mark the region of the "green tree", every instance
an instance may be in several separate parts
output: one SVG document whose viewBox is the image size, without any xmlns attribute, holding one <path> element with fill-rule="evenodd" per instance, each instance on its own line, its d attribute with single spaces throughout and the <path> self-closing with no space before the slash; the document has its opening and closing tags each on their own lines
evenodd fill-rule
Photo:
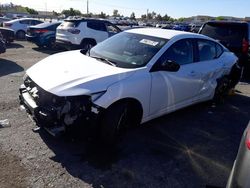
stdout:
<svg viewBox="0 0 250 188">
<path fill-rule="evenodd" d="M 121 15 L 119 14 L 117 9 L 116 9 L 114 10 L 113 11 L 113 16 L 115 17 L 119 17 Z"/>
<path fill-rule="evenodd" d="M 219 16 L 215 18 L 217 19 L 216 20 L 220 21 L 224 20 L 224 17 L 223 16 Z"/>
<path fill-rule="evenodd" d="M 104 13 L 102 12 L 98 15 L 96 15 L 100 18 L 104 18 L 103 19 L 107 18 L 107 15 Z"/>
<path fill-rule="evenodd" d="M 141 19 L 143 20 L 147 19 L 147 15 L 146 14 L 142 14 L 144 15 L 141 15 Z"/>
<path fill-rule="evenodd" d="M 178 19 L 179 22 L 183 22 L 185 19 L 186 18 L 182 17 Z"/>
<path fill-rule="evenodd" d="M 63 10 L 62 13 L 63 14 L 67 16 L 78 16 L 82 15 L 80 11 L 78 10 L 76 10 L 72 8 L 68 9 L 70 10 Z"/>
<path fill-rule="evenodd" d="M 135 13 L 133 11 L 130 16 L 131 21 L 132 20 L 135 20 Z"/>
<path fill-rule="evenodd" d="M 26 9 L 27 13 L 37 15 L 39 13 L 37 11 L 31 8 L 25 7 L 25 11 Z"/>
<path fill-rule="evenodd" d="M 170 21 L 171 17 L 166 14 L 163 16 L 163 20 L 166 21 Z"/>
<path fill-rule="evenodd" d="M 163 20 L 161 15 L 159 14 L 154 18 L 158 21 L 162 21 Z"/>
</svg>

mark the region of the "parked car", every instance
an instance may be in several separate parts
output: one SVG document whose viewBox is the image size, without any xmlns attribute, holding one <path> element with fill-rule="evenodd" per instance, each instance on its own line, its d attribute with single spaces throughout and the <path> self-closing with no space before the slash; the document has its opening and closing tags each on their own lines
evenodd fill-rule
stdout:
<svg viewBox="0 0 250 188">
<path fill-rule="evenodd" d="M 200 24 L 191 24 L 191 27 L 190 32 L 197 33 L 201 30 L 199 29 L 203 26 Z"/>
<path fill-rule="evenodd" d="M 0 33 L 0 54 L 5 52 L 6 50 L 5 42 L 4 42 L 1 32 Z"/>
<path fill-rule="evenodd" d="M 39 47 L 43 47 L 45 46 L 48 48 L 53 48 L 55 47 L 56 29 L 61 23 L 62 22 L 55 22 L 51 23 L 45 23 L 39 24 L 35 26 L 29 26 L 27 32 L 26 37 L 27 41 L 34 43 Z"/>
<path fill-rule="evenodd" d="M 178 25 L 174 25 L 172 29 L 182 31 L 190 31 L 191 27 L 192 26 L 180 24 Z"/>
<path fill-rule="evenodd" d="M 250 55 L 249 43 L 250 37 L 250 30 L 249 32 L 250 27 L 248 23 L 246 22 L 229 22 L 215 21 L 211 21 L 204 24 L 199 32 L 201 34 L 208 36 L 217 40 L 221 43 L 231 51 L 235 53 L 238 56 L 241 67 L 242 66 L 250 67 L 249 61 Z"/>
<path fill-rule="evenodd" d="M 233 85 L 233 70 L 237 68 L 237 57 L 218 42 L 206 36 L 185 32 L 152 28 L 141 28 L 124 31 L 100 43 L 87 52 L 87 50 L 78 50 L 54 54 L 42 60 L 27 70 L 24 83 L 20 88 L 20 101 L 39 124 L 54 135 L 67 129 L 79 125 L 85 127 L 90 127 L 100 134 L 100 138 L 108 143 L 112 143 L 128 127 L 137 125 L 193 104 L 224 96 Z"/>
<path fill-rule="evenodd" d="M 83 18 L 79 19 L 65 20 L 62 24 L 58 26 L 56 36 L 56 44 L 57 44 L 64 47 L 68 49 L 90 48 L 94 46 L 98 43 L 120 32 L 121 30 L 116 26 L 108 21 L 96 19 L 84 19 Z"/>
<path fill-rule="evenodd" d="M 3 22 L 10 21 L 11 19 L 4 17 L 0 17 L 0 27 L 4 26 L 3 25 Z"/>
<path fill-rule="evenodd" d="M 249 176 L 250 170 L 250 123 L 249 121 L 248 125 L 243 134 L 239 148 L 238 153 L 228 180 L 227 187 L 228 188 L 249 188 L 250 186 L 250 180 Z"/>
<path fill-rule="evenodd" d="M 8 44 L 14 41 L 14 30 L 6 28 L 0 27 L 0 32 L 2 33 L 3 39 L 4 40 L 6 44 Z"/>
<path fill-rule="evenodd" d="M 3 23 L 3 27 L 12 29 L 13 30 L 14 30 L 16 38 L 19 39 L 24 39 L 25 37 L 26 31 L 27 33 L 27 28 L 28 26 L 37 25 L 41 23 L 43 23 L 44 22 L 36 19 L 30 18 L 20 18 L 22 19 L 17 19 L 6 22 Z"/>
</svg>

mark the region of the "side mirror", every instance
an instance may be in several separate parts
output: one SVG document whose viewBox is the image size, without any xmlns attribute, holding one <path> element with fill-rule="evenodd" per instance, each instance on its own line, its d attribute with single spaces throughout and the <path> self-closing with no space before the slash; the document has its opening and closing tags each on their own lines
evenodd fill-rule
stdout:
<svg viewBox="0 0 250 188">
<path fill-rule="evenodd" d="M 162 63 L 160 67 L 161 67 L 162 70 L 172 72 L 176 72 L 180 69 L 180 65 L 177 63 L 171 60 L 166 60 L 166 61 Z"/>
<path fill-rule="evenodd" d="M 171 60 L 168 60 L 164 61 L 165 62 L 158 64 L 157 62 L 153 67 L 150 72 L 163 71 L 173 72 L 177 72 L 180 68 L 180 65 L 177 63 Z"/>
</svg>

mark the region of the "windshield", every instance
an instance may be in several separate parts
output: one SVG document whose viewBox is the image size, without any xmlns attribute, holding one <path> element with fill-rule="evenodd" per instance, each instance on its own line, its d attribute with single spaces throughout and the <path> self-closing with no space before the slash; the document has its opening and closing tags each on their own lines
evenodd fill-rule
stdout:
<svg viewBox="0 0 250 188">
<path fill-rule="evenodd" d="M 145 66 L 160 49 L 165 45 L 168 40 L 160 38 L 144 35 L 125 32 L 122 32 L 104 41 L 96 46 L 90 50 L 90 56 L 102 58 L 110 61 L 115 63 L 117 67 L 126 68 L 136 68 L 140 67 Z"/>
</svg>

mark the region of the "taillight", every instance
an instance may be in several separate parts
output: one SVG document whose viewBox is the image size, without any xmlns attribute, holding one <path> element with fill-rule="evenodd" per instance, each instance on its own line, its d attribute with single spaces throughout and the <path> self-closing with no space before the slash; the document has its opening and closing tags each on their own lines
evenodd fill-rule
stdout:
<svg viewBox="0 0 250 188">
<path fill-rule="evenodd" d="M 247 54 L 249 49 L 249 43 L 247 39 L 246 41 L 245 37 L 242 42 L 242 52 L 245 54 Z"/>
<path fill-rule="evenodd" d="M 13 25 L 10 23 L 4 23 L 4 26 L 7 27 L 11 27 Z"/>
<path fill-rule="evenodd" d="M 34 30 L 34 33 L 40 34 L 44 33 L 49 32 L 49 30 L 43 29 L 36 29 L 38 30 Z"/>
<path fill-rule="evenodd" d="M 250 150 L 250 129 L 248 130 L 247 130 L 245 143 L 246 143 L 247 148 Z"/>
<path fill-rule="evenodd" d="M 73 34 L 79 34 L 80 32 L 80 30 L 76 29 L 68 29 L 67 31 Z"/>
</svg>

